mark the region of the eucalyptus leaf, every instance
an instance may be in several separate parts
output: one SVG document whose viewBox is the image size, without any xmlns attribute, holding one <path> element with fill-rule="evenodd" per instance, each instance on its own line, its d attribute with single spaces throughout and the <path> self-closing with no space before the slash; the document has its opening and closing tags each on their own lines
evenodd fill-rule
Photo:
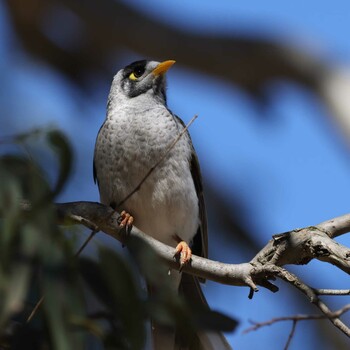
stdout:
<svg viewBox="0 0 350 350">
<path fill-rule="evenodd" d="M 38 164 L 34 157 L 26 157 L 20 154 L 0 156 L 0 349 L 9 346 L 13 348 L 31 348 L 31 344 L 36 344 L 33 348 L 68 349 L 83 349 L 87 326 L 94 330 L 93 321 L 86 319 L 86 315 L 83 292 L 83 287 L 79 278 L 71 242 L 57 226 L 51 193 L 46 176 Z M 55 194 L 61 190 L 69 174 L 71 159 L 70 146 L 62 133 L 51 130 L 47 135 L 48 143 L 55 151 L 59 159 L 60 171 L 55 189 Z M 40 130 L 19 135 L 13 140 L 20 143 L 32 141 L 31 136 L 40 136 Z M 24 323 L 40 296 L 44 296 L 44 302 L 29 323 Z M 25 339 L 31 342 L 24 347 Z M 29 203 L 24 208 L 23 201 Z M 19 327 L 10 327 L 16 323 Z M 85 318 L 88 322 L 83 327 Z M 31 303 L 31 309 L 26 307 Z"/>
<path fill-rule="evenodd" d="M 10 276 L 9 277 L 3 291 L 3 299 L 1 304 L 0 323 L 0 328 L 4 325 L 8 319 L 10 317 L 20 312 L 23 308 L 23 306 L 28 287 L 28 285 L 30 278 L 30 268 L 25 264 L 21 264 L 19 263 L 12 267 Z"/>
<path fill-rule="evenodd" d="M 53 198 L 61 191 L 69 176 L 71 170 L 72 162 L 72 153 L 71 148 L 67 139 L 64 134 L 57 130 L 53 130 L 55 131 L 50 131 L 47 135 L 47 137 L 49 144 L 56 154 L 58 158 L 59 162 L 59 172 L 56 184 L 53 191 Z"/>
</svg>

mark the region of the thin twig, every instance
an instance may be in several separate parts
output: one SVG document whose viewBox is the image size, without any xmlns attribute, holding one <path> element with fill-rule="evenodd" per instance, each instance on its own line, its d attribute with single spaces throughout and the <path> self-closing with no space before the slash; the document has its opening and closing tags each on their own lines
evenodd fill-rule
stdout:
<svg viewBox="0 0 350 350">
<path fill-rule="evenodd" d="M 26 323 L 29 323 L 33 318 L 36 313 L 42 304 L 44 300 L 44 294 L 36 304 L 33 309 L 26 321 Z"/>
<path fill-rule="evenodd" d="M 152 173 L 164 160 L 172 149 L 177 143 L 180 139 L 187 131 L 190 126 L 198 116 L 196 115 L 195 115 L 175 139 L 168 147 L 165 152 L 156 163 L 152 166 L 133 191 L 132 191 L 122 200 L 118 203 L 116 207 L 118 208 L 119 207 L 124 203 L 133 195 L 138 191 L 139 191 L 142 185 Z"/>
<path fill-rule="evenodd" d="M 243 331 L 243 334 L 249 333 L 249 332 L 257 330 L 262 327 L 269 326 L 275 323 L 285 321 L 294 321 L 294 322 L 310 320 L 333 319 L 335 319 L 339 317 L 345 313 L 350 310 L 350 304 L 348 304 L 343 307 L 335 312 L 330 312 L 327 316 L 326 314 L 322 315 L 318 314 L 308 315 L 299 315 L 280 317 L 274 318 L 270 320 L 257 323 L 252 321 L 250 322 L 254 324 L 250 327 Z"/>
<path fill-rule="evenodd" d="M 298 321 L 294 320 L 292 326 L 292 328 L 288 337 L 287 342 L 285 346 L 284 350 L 288 350 L 289 346 L 291 343 L 291 341 L 295 333 L 296 326 Z"/>
<path fill-rule="evenodd" d="M 275 271 L 275 275 L 287 282 L 291 284 L 298 289 L 309 298 L 310 302 L 311 302 L 324 314 L 324 318 L 328 319 L 337 328 L 349 337 L 350 337 L 350 328 L 342 322 L 337 314 L 331 311 L 328 307 L 323 301 L 319 299 L 314 289 L 302 282 L 298 277 L 286 270 L 273 265 L 270 267 L 272 271 Z"/>
<path fill-rule="evenodd" d="M 95 231 L 92 231 L 88 237 L 81 246 L 75 254 L 75 255 L 73 256 L 78 257 L 85 248 L 89 242 L 90 242 L 97 232 L 100 232 L 97 230 L 93 230 Z"/>
<path fill-rule="evenodd" d="M 339 319 L 339 317 L 343 312 L 339 314 L 339 312 L 335 313 L 330 310 L 327 305 L 320 300 L 318 300 L 315 304 L 324 314 L 326 319 L 330 319 L 329 320 L 334 326 L 340 330 L 349 337 L 350 337 L 350 328 Z M 342 312 L 343 310 L 348 311 L 350 308 L 350 304 L 344 306 L 341 310 Z"/>
</svg>

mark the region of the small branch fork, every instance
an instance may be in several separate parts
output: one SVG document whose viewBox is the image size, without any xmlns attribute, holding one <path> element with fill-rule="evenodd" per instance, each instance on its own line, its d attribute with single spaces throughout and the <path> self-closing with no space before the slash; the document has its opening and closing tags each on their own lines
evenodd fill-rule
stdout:
<svg viewBox="0 0 350 350">
<path fill-rule="evenodd" d="M 268 289 L 273 292 L 277 292 L 279 288 L 269 281 L 279 278 L 292 285 L 299 290 L 324 314 L 302 319 L 314 319 L 327 318 L 340 330 L 350 338 L 350 329 L 339 318 L 344 312 L 348 310 L 348 306 L 336 312 L 332 312 L 328 307 L 319 297 L 323 295 L 330 295 L 339 296 L 350 295 L 350 290 L 314 289 L 302 282 L 299 278 L 282 267 L 287 264 L 306 264 L 314 258 L 332 264 L 349 274 L 350 270 L 350 249 L 336 242 L 331 239 L 350 231 L 350 214 L 348 214 L 322 223 L 318 225 L 295 230 L 274 236 L 266 245 L 250 262 L 239 264 L 227 264 L 202 258 L 197 256 L 192 256 L 191 263 L 183 268 L 184 272 L 225 284 L 237 286 L 248 286 L 250 290 L 249 297 L 253 297 L 254 293 L 258 291 L 258 285 Z M 59 224 L 81 224 L 95 231 L 99 230 L 122 242 L 126 241 L 125 236 L 118 226 L 119 214 L 111 208 L 95 202 L 73 202 L 69 203 L 56 204 Z M 173 248 L 158 241 L 134 227 L 133 227 L 128 235 L 140 238 L 147 242 L 166 263 L 173 269 L 180 269 L 178 263 L 173 260 Z M 291 318 L 287 320 L 299 321 L 300 320 Z"/>
<path fill-rule="evenodd" d="M 260 322 L 256 322 L 250 321 L 254 325 L 246 330 L 245 329 L 243 333 L 248 333 L 252 331 L 254 331 L 262 327 L 271 325 L 278 322 L 287 321 L 294 321 L 299 322 L 297 321 L 312 320 L 317 320 L 329 318 L 337 318 L 339 317 L 350 310 L 350 304 L 348 304 L 343 307 L 337 311 L 333 312 L 326 316 L 326 315 L 315 314 L 311 315 L 297 315 L 284 317 L 280 317 L 274 318 L 268 321 Z"/>
<path fill-rule="evenodd" d="M 344 314 L 350 310 L 350 304 L 348 304 L 343 307 L 335 312 L 331 312 L 327 315 L 318 315 L 320 314 L 312 315 L 297 315 L 285 317 L 280 317 L 274 318 L 268 321 L 260 322 L 256 322 L 250 321 L 253 325 L 242 332 L 246 334 L 250 332 L 255 331 L 263 327 L 272 325 L 279 322 L 286 321 L 292 321 L 292 327 L 285 346 L 284 350 L 288 349 L 292 339 L 295 332 L 296 326 L 299 321 L 311 320 L 332 319 L 339 319 L 340 316 Z M 331 294 L 334 295 L 344 295 L 342 294 Z"/>
</svg>

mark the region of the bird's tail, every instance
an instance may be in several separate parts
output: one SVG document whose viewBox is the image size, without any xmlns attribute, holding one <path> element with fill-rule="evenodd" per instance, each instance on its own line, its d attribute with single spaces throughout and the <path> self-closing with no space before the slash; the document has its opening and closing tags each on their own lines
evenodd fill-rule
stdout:
<svg viewBox="0 0 350 350">
<path fill-rule="evenodd" d="M 194 337 L 189 338 L 180 334 L 180 333 L 175 330 L 158 325 L 152 324 L 152 330 L 153 350 L 233 350 L 221 332 L 217 331 L 198 331 Z M 182 273 L 181 281 L 179 287 L 179 294 L 183 296 L 188 303 L 190 305 L 194 307 L 209 308 L 208 305 L 197 278 L 188 274 Z"/>
</svg>

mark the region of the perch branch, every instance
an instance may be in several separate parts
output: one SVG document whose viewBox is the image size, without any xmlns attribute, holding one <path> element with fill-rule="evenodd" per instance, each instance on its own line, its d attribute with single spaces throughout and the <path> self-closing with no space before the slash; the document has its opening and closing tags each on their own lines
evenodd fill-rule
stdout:
<svg viewBox="0 0 350 350">
<path fill-rule="evenodd" d="M 331 225 L 331 236 L 338 236 L 350 230 L 350 214 L 324 222 L 318 225 L 295 230 L 274 236 L 249 263 L 237 264 L 227 264 L 211 261 L 194 255 L 191 265 L 184 267 L 184 271 L 194 275 L 226 284 L 251 287 L 257 289 L 253 281 L 248 279 L 253 275 L 262 277 L 263 272 L 267 272 L 266 265 L 282 266 L 288 264 L 305 264 L 314 258 L 331 263 L 346 272 L 350 273 L 350 249 L 335 242 L 330 238 L 328 229 Z M 111 208 L 97 202 L 73 202 L 69 203 L 56 204 L 59 224 L 82 224 L 92 229 L 102 231 L 120 241 L 125 238 L 118 225 L 119 214 Z M 178 265 L 173 259 L 173 248 L 166 245 L 154 239 L 148 235 L 133 227 L 129 235 L 138 237 L 150 244 L 158 254 L 162 258 L 169 264 L 171 268 L 178 269 Z M 269 272 L 273 274 L 278 271 Z"/>
<path fill-rule="evenodd" d="M 97 226 L 99 230 L 122 242 L 125 242 L 125 236 L 119 226 L 118 222 L 119 214 L 111 208 L 99 203 L 87 202 L 74 202 L 68 203 L 56 204 L 58 216 L 58 223 L 64 225 L 77 223 L 85 225 L 80 219 L 76 222 L 76 218 L 84 217 L 91 224 Z M 254 266 L 248 263 L 234 265 L 211 261 L 197 256 L 193 256 L 190 266 L 184 266 L 182 271 L 207 279 L 226 284 L 244 286 L 248 286 L 257 291 L 257 287 L 250 276 L 250 273 Z M 174 252 L 174 248 L 166 245 L 156 240 L 134 227 L 133 227 L 128 235 L 140 238 L 147 242 L 168 265 L 174 269 L 179 269 L 179 265 L 173 258 Z"/>
<path fill-rule="evenodd" d="M 350 249 L 333 241 L 331 237 L 336 237 L 350 231 L 349 214 L 324 222 L 318 225 L 295 230 L 274 236 L 260 252 L 249 263 L 235 264 L 227 264 L 202 258 L 197 256 L 192 256 L 191 264 L 187 265 L 183 268 L 184 272 L 221 283 L 230 285 L 251 287 L 250 297 L 258 290 L 257 285 L 264 287 L 275 293 L 279 289 L 268 280 L 277 277 L 285 281 L 301 291 L 323 314 L 320 318 L 327 318 L 339 329 L 350 338 L 350 329 L 339 318 L 338 314 L 331 311 L 326 304 L 319 299 L 319 295 L 329 294 L 334 295 L 345 295 L 350 291 L 342 291 L 318 290 L 310 287 L 301 281 L 298 277 L 281 267 L 287 264 L 306 264 L 314 258 L 333 264 L 346 273 L 350 273 Z M 125 242 L 125 235 L 118 225 L 119 214 L 112 209 L 99 203 L 87 202 L 74 202 L 68 203 L 56 204 L 59 224 L 82 224 L 95 230 L 102 231 L 120 241 Z M 173 269 L 179 269 L 179 265 L 173 258 L 173 248 L 158 241 L 134 227 L 129 234 L 134 237 L 140 238 L 147 242 L 166 263 Z"/>
</svg>

